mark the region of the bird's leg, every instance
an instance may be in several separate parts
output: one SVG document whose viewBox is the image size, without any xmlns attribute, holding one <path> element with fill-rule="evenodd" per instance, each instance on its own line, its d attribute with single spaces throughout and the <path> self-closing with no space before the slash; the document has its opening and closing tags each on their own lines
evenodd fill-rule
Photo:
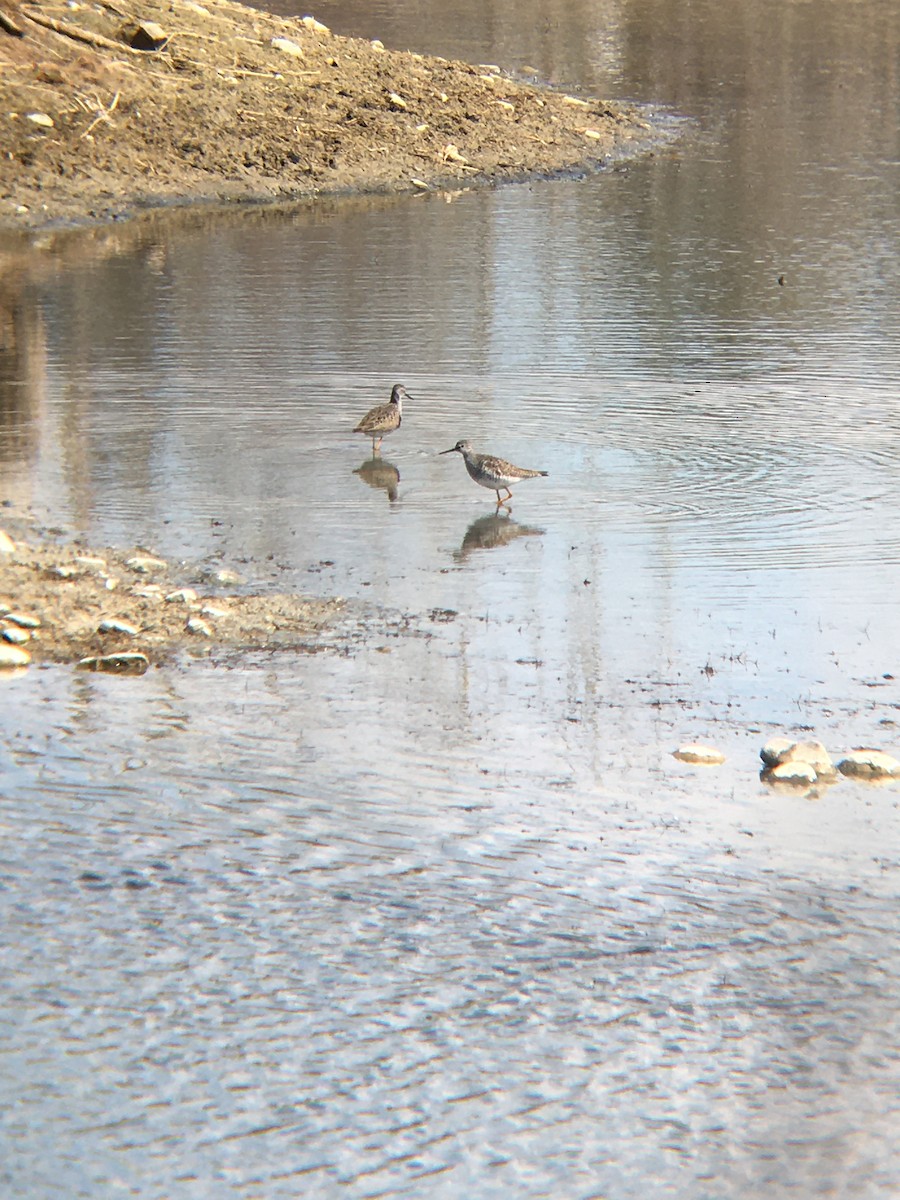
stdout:
<svg viewBox="0 0 900 1200">
<path fill-rule="evenodd" d="M 379 453 L 382 440 L 384 440 L 380 437 L 376 438 L 373 437 L 372 452 L 373 456 Z"/>
<path fill-rule="evenodd" d="M 501 498 L 499 488 L 497 491 L 497 509 L 504 507 L 509 511 L 511 511 L 511 506 L 508 501 L 511 499 L 512 495 L 511 491 L 507 488 L 507 498 Z"/>
</svg>

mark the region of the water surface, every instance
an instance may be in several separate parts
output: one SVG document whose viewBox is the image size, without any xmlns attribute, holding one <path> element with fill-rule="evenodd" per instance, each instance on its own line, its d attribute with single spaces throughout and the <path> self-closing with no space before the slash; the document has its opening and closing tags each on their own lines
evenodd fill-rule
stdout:
<svg viewBox="0 0 900 1200">
<path fill-rule="evenodd" d="M 315 12 L 336 30 L 518 70 L 588 93 L 625 97 L 680 120 L 680 137 L 651 157 L 587 178 L 479 192 L 168 218 L 73 239 L 63 253 L 34 252 L 10 291 L 0 382 L 0 459 L 6 499 L 99 545 L 143 544 L 186 563 L 238 566 L 250 585 L 349 597 L 348 640 L 318 655 L 226 657 L 157 669 L 140 680 L 86 678 L 56 667 L 6 679 L 0 788 L 3 1028 L 0 1180 L 21 1196 L 532 1196 L 883 1197 L 898 1191 L 897 792 L 844 782 L 819 795 L 774 794 L 757 779 L 757 748 L 770 732 L 813 730 L 836 754 L 861 743 L 898 752 L 896 598 L 900 584 L 897 12 L 891 3 L 593 4 L 491 6 L 334 5 Z M 550 475 L 523 484 L 506 519 L 445 450 L 462 437 Z M 351 426 L 399 380 L 414 398 L 377 464 Z M 729 761 L 705 773 L 670 758 L 682 740 L 715 742 Z"/>
</svg>

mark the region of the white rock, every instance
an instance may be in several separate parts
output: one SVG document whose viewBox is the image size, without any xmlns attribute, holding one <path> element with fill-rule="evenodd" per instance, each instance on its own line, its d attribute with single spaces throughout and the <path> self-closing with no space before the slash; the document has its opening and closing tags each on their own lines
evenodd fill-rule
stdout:
<svg viewBox="0 0 900 1200">
<path fill-rule="evenodd" d="M 38 126 L 46 128 L 53 128 L 55 123 L 47 113 L 33 112 L 26 114 L 26 119 Z"/>
<path fill-rule="evenodd" d="M 127 560 L 126 565 L 135 572 L 142 574 L 146 574 L 167 569 L 167 564 L 165 561 L 149 555 L 137 555 Z"/>
<path fill-rule="evenodd" d="M 198 597 L 198 593 L 193 588 L 182 588 L 165 595 L 165 601 L 169 603 L 189 603 L 197 601 Z"/>
<path fill-rule="evenodd" d="M 301 23 L 308 29 L 314 32 L 325 34 L 330 33 L 329 27 L 323 24 L 311 15 L 306 15 L 301 19 Z"/>
<path fill-rule="evenodd" d="M 210 626 L 204 621 L 197 617 L 192 617 L 187 620 L 185 628 L 191 633 L 199 636 L 212 637 L 213 632 Z"/>
<path fill-rule="evenodd" d="M 771 767 L 776 765 L 783 760 L 784 755 L 795 745 L 795 740 L 782 736 L 770 738 L 760 751 L 760 757 L 765 765 Z"/>
<path fill-rule="evenodd" d="M 4 620 L 13 623 L 22 628 L 31 630 L 41 627 L 41 621 L 36 615 L 19 612 L 9 612 L 5 614 Z"/>
<path fill-rule="evenodd" d="M 294 57 L 302 57 L 304 52 L 301 46 L 293 40 L 283 37 L 275 37 L 271 39 L 271 45 L 275 48 Z"/>
<path fill-rule="evenodd" d="M 204 605 L 200 610 L 200 616 L 215 619 L 225 618 L 229 615 L 228 610 L 212 605 Z"/>
<path fill-rule="evenodd" d="M 843 775 L 875 779 L 880 778 L 900 776 L 900 761 L 885 752 L 875 749 L 855 749 L 837 763 L 837 768 Z"/>
<path fill-rule="evenodd" d="M 0 554 L 10 554 L 14 552 L 16 547 L 13 541 L 5 531 L 0 530 Z"/>
<path fill-rule="evenodd" d="M 816 783 L 818 777 L 815 767 L 803 761 L 789 761 L 778 764 L 766 773 L 765 777 L 767 781 L 783 783 L 806 787 Z"/>
<path fill-rule="evenodd" d="M 705 765 L 720 765 L 726 761 L 726 755 L 715 748 L 696 743 L 691 743 L 683 746 L 673 752 L 673 756 L 682 761 L 694 764 Z"/>
<path fill-rule="evenodd" d="M 836 774 L 833 762 L 825 746 L 820 741 L 801 741 L 793 744 L 780 760 L 782 763 L 793 762 L 806 763 L 814 768 L 819 778 L 826 777 L 832 777 Z"/>
<path fill-rule="evenodd" d="M 215 578 L 218 583 L 224 586 L 231 586 L 239 584 L 243 582 L 241 576 L 232 570 L 225 568 L 215 573 Z"/>
<path fill-rule="evenodd" d="M 102 570 L 106 568 L 107 564 L 105 559 L 97 556 L 77 556 L 75 561 L 80 565 L 89 569 Z"/>
<path fill-rule="evenodd" d="M 16 645 L 23 645 L 31 639 L 31 633 L 26 629 L 21 628 L 17 626 L 8 626 L 0 629 L 0 637 L 7 642 Z"/>
<path fill-rule="evenodd" d="M 98 626 L 98 633 L 118 633 L 136 637 L 139 631 L 137 627 L 125 621 L 117 619 L 104 619 Z"/>
<path fill-rule="evenodd" d="M 31 656 L 27 651 L 19 647 L 6 642 L 0 642 L 0 668 L 5 669 L 26 666 L 31 662 Z"/>
</svg>

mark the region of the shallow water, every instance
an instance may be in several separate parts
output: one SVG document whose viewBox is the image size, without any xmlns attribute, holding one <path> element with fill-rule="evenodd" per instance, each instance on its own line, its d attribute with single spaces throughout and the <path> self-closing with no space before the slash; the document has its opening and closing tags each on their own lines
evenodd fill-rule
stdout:
<svg viewBox="0 0 900 1200">
<path fill-rule="evenodd" d="M 56 667 L 6 679 L 0 783 L 3 1044 L 0 1075 L 0 1180 L 12 1196 L 646 1196 L 889 1196 L 898 1190 L 897 791 L 842 782 L 818 796 L 772 793 L 757 780 L 757 750 L 769 732 L 809 728 L 835 752 L 873 743 L 896 753 L 900 492 L 898 488 L 897 13 L 890 3 L 608 4 L 527 9 L 334 5 L 315 14 L 338 30 L 539 73 L 576 90 L 629 97 L 678 117 L 679 137 L 650 158 L 588 178 L 444 197 L 326 203 L 289 213 L 203 214 L 77 238 L 57 257 L 37 250 L 17 283 L 0 370 L 0 454 L 6 498 L 99 544 L 146 544 L 179 560 L 235 564 L 251 584 L 349 597 L 348 640 L 317 655 L 229 657 L 156 670 L 139 680 L 86 678 Z M 521 485 L 506 519 L 445 450 L 462 437 L 550 475 Z M 352 424 L 398 380 L 414 397 L 376 465 Z M 719 744 L 729 761 L 715 772 L 677 764 L 670 750 L 695 738 Z"/>
</svg>

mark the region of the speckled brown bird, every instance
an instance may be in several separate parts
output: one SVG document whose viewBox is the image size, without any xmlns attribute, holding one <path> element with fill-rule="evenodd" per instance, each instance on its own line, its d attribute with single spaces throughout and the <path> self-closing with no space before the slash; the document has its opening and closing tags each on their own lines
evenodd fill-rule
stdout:
<svg viewBox="0 0 900 1200">
<path fill-rule="evenodd" d="M 478 484 L 497 493 L 497 506 L 503 505 L 507 507 L 512 496 L 511 485 L 525 479 L 548 475 L 547 471 L 517 467 L 507 460 L 491 455 L 475 452 L 470 442 L 462 439 L 453 447 L 439 453 L 443 454 L 457 452 L 462 455 L 469 475 Z M 500 488 L 506 489 L 507 495 L 501 499 Z"/>
<path fill-rule="evenodd" d="M 394 384 L 389 402 L 375 407 L 365 414 L 353 431 L 372 437 L 373 454 L 379 450 L 383 437 L 401 427 L 403 401 L 412 399 L 402 385 Z"/>
</svg>

